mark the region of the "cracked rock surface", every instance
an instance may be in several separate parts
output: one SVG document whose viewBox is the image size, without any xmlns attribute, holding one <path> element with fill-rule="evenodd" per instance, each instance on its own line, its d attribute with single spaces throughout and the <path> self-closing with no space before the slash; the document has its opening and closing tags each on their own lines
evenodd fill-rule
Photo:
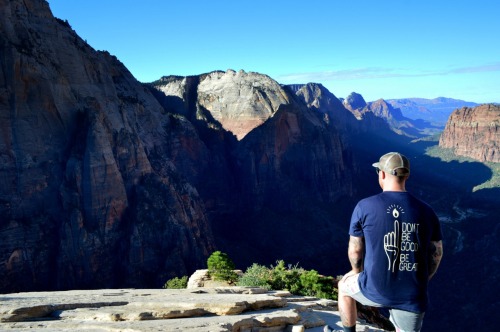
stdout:
<svg viewBox="0 0 500 332">
<path fill-rule="evenodd" d="M 18 293 L 0 295 L 0 330 L 85 331 L 275 331 L 303 331 L 320 332 L 327 324 L 340 331 L 340 321 L 335 301 L 307 297 L 293 296 L 286 291 L 276 292 L 258 288 L 238 287 L 218 287 L 220 288 L 186 289 L 116 289 Z M 384 331 L 375 327 L 359 322 L 357 331 Z"/>
</svg>

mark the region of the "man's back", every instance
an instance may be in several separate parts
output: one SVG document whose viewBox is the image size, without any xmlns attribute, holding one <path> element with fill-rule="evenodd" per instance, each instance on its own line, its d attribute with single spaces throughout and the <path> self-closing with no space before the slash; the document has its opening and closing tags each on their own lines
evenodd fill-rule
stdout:
<svg viewBox="0 0 500 332">
<path fill-rule="evenodd" d="M 427 293 L 429 250 L 430 242 L 441 240 L 441 232 L 438 219 L 433 210 L 426 204 L 407 192 L 385 191 L 379 194 L 360 201 L 353 212 L 351 223 L 350 235 L 364 238 L 366 249 L 364 263 L 364 270 L 359 277 L 360 288 L 365 296 L 372 301 L 391 307 L 414 312 L 425 312 L 427 305 Z"/>
</svg>

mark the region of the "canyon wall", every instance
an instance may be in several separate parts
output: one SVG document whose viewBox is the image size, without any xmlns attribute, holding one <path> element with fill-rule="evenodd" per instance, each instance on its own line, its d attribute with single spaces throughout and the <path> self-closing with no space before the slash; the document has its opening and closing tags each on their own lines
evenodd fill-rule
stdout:
<svg viewBox="0 0 500 332">
<path fill-rule="evenodd" d="M 67 23 L 53 17 L 46 1 L 13 1 L 1 0 L 0 5 L 0 235 L 0 292 L 25 290 L 112 287 L 120 285 L 158 284 L 179 272 L 186 273 L 202 266 L 214 246 L 212 232 L 196 189 L 180 176 L 173 158 L 183 159 L 177 165 L 190 164 L 186 155 L 195 150 L 201 155 L 207 150 L 194 133 L 194 129 L 188 121 L 179 121 L 168 115 L 149 90 L 141 85 L 117 59 L 106 52 L 97 52 L 76 35 Z"/>
<path fill-rule="evenodd" d="M 439 142 L 440 147 L 453 149 L 455 154 L 472 158 L 482 162 L 500 162 L 500 106 L 492 104 L 484 104 L 473 108 L 465 107 L 455 110 L 450 116 Z"/>
</svg>

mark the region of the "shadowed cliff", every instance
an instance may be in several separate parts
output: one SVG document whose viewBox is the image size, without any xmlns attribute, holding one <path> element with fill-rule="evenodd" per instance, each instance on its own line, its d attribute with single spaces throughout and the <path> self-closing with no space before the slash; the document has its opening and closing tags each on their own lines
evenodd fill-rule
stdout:
<svg viewBox="0 0 500 332">
<path fill-rule="evenodd" d="M 214 247 L 214 241 L 204 208 L 195 189 L 180 176 L 171 158 L 186 144 L 201 151 L 206 150 L 203 143 L 193 135 L 194 130 L 189 122 L 173 120 L 147 89 L 143 88 L 116 58 L 105 52 L 97 52 L 77 36 L 67 23 L 53 17 L 45 1 L 0 1 L 0 115 L 1 119 L 0 164 L 0 291 L 15 291 L 150 285 L 159 285 L 177 272 L 187 273 L 202 264 Z"/>
</svg>

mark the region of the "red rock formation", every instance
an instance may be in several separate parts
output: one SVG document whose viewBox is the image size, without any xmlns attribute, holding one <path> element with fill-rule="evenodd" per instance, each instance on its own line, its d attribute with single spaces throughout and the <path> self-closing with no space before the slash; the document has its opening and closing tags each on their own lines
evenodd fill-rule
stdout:
<svg viewBox="0 0 500 332">
<path fill-rule="evenodd" d="M 500 106 L 492 104 L 485 104 L 473 108 L 465 107 L 456 110 L 451 114 L 440 139 L 439 146 L 445 148 L 450 148 L 454 150 L 455 154 L 472 158 L 484 162 L 500 162 Z"/>
</svg>

